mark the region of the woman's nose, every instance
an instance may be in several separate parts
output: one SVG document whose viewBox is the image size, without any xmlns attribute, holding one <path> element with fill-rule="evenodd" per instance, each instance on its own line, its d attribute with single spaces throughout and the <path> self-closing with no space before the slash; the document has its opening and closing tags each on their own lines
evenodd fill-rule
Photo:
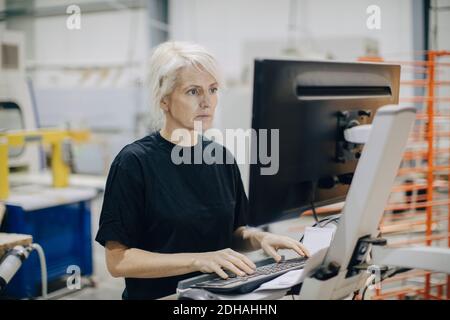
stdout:
<svg viewBox="0 0 450 320">
<path fill-rule="evenodd" d="M 210 107 L 211 105 L 211 101 L 209 97 L 207 96 L 209 95 L 203 95 L 203 99 L 201 100 L 200 105 L 201 108 L 205 108 L 205 109 Z"/>
</svg>

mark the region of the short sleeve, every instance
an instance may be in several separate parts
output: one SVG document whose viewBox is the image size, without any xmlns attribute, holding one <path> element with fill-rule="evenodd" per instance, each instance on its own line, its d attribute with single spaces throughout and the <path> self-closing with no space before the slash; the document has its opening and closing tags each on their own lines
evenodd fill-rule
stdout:
<svg viewBox="0 0 450 320">
<path fill-rule="evenodd" d="M 234 226 L 234 230 L 242 226 L 246 226 L 248 223 L 249 208 L 249 204 L 248 199 L 246 194 L 238 165 L 234 162 L 233 168 L 236 190 L 236 204 L 235 209 Z"/>
<path fill-rule="evenodd" d="M 109 241 L 116 241 L 128 247 L 136 247 L 139 239 L 139 227 L 142 220 L 144 206 L 144 185 L 138 161 L 131 156 L 121 157 L 119 162 L 116 158 L 111 167 L 106 184 L 102 209 L 99 224 L 99 229 L 95 240 L 103 246 Z"/>
</svg>

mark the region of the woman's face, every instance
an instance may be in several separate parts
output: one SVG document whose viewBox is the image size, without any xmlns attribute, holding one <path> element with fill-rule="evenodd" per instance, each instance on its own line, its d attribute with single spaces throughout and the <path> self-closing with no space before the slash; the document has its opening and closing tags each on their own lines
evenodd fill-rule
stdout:
<svg viewBox="0 0 450 320">
<path fill-rule="evenodd" d="M 201 122 L 203 130 L 207 130 L 212 126 L 215 110 L 218 100 L 217 94 L 218 88 L 218 84 L 216 79 L 212 75 L 205 71 L 201 71 L 194 67 L 185 67 L 180 70 L 178 74 L 178 80 L 174 90 L 171 94 L 163 98 L 162 103 L 162 107 L 166 116 L 166 126 L 172 129 L 185 128 L 189 130 L 193 130 L 195 121 Z"/>
</svg>

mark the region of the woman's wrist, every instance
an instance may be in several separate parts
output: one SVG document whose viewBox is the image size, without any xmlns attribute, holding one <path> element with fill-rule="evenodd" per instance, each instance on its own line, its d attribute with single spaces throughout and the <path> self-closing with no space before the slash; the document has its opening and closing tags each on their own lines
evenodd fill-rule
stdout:
<svg viewBox="0 0 450 320">
<path fill-rule="evenodd" d="M 199 267 L 197 261 L 199 261 L 197 257 L 198 253 L 181 253 L 176 255 L 179 260 L 179 264 L 182 268 L 186 269 L 187 273 L 195 272 L 199 271 Z"/>
<path fill-rule="evenodd" d="M 248 227 L 243 230 L 242 234 L 242 238 L 246 241 L 250 242 L 251 246 L 255 249 L 257 249 L 261 248 L 261 242 L 263 238 L 267 235 L 267 233 L 255 228 Z"/>
</svg>

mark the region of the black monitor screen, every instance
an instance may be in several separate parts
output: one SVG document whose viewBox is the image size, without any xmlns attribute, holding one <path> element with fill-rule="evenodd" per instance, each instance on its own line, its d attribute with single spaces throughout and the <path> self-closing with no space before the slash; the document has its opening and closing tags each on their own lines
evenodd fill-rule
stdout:
<svg viewBox="0 0 450 320">
<path fill-rule="evenodd" d="M 263 174 L 261 169 L 268 166 L 260 161 L 259 153 L 253 153 L 250 168 L 249 197 L 250 205 L 250 224 L 260 225 L 296 215 L 310 207 L 312 202 L 318 206 L 344 201 L 363 146 L 346 142 L 343 136 L 343 130 L 359 124 L 370 124 L 377 109 L 385 104 L 398 104 L 400 67 L 395 65 L 368 63 L 351 63 L 315 61 L 255 60 L 252 120 L 252 127 L 257 133 L 257 140 L 262 129 L 267 129 L 269 155 L 274 155 L 274 148 L 278 148 L 278 171 L 273 174 Z M 278 143 L 270 139 L 272 129 L 278 129 Z M 252 139 L 252 143 L 259 152 L 260 146 L 259 142 Z"/>
</svg>

